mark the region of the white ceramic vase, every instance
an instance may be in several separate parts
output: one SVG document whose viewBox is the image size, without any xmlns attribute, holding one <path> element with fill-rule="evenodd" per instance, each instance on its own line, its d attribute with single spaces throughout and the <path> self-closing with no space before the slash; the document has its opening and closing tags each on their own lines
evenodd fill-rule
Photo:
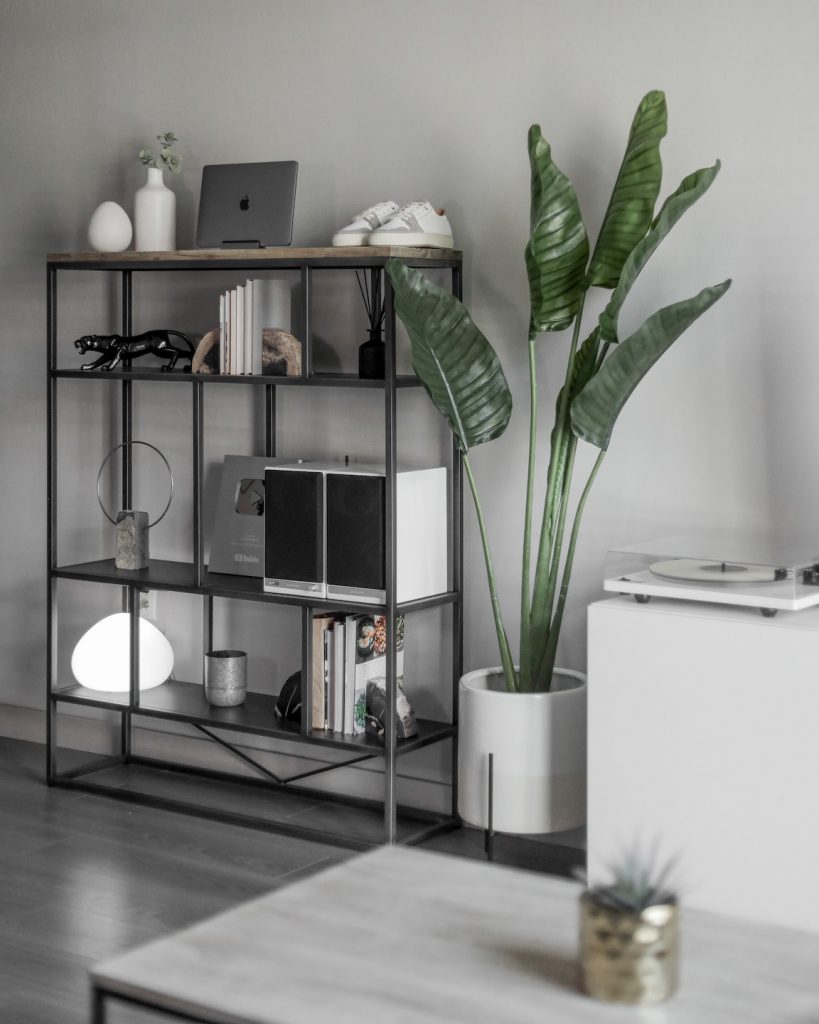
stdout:
<svg viewBox="0 0 819 1024">
<path fill-rule="evenodd" d="M 500 667 L 473 671 L 461 677 L 459 688 L 458 812 L 464 821 L 482 828 L 488 828 L 489 753 L 493 754 L 493 829 L 515 834 L 549 833 L 579 827 L 586 822 L 586 678 L 583 673 L 555 668 L 552 691 L 544 693 L 507 693 Z"/>
<path fill-rule="evenodd" d="M 135 232 L 135 247 L 137 251 L 149 251 L 156 252 L 175 250 L 175 193 L 164 185 L 162 168 L 148 168 L 148 175 L 146 184 L 136 192 L 134 208 Z"/>
</svg>

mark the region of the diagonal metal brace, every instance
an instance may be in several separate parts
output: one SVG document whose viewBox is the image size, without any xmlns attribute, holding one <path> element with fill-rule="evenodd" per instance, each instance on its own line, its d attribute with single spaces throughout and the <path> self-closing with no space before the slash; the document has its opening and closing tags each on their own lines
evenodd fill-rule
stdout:
<svg viewBox="0 0 819 1024">
<path fill-rule="evenodd" d="M 279 785 L 283 785 L 339 768 L 347 767 L 373 758 L 378 755 L 374 752 L 356 756 L 346 760 L 328 764 L 283 778 L 261 764 L 253 758 L 231 743 L 214 733 L 203 725 L 196 723 L 190 723 L 196 729 L 235 755 L 265 776 Z"/>
</svg>

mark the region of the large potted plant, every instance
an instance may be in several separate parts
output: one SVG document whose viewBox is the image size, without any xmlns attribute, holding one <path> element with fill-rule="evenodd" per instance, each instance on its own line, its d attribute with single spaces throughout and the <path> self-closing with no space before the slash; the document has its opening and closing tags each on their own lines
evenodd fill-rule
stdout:
<svg viewBox="0 0 819 1024">
<path fill-rule="evenodd" d="M 616 418 L 637 384 L 672 343 L 729 288 L 730 280 L 658 310 L 626 338 L 619 335 L 619 314 L 629 291 L 654 251 L 687 209 L 712 185 L 720 162 L 688 175 L 654 215 L 662 174 L 659 145 L 667 130 L 665 94 L 653 90 L 642 99 L 633 120 L 624 156 L 596 243 L 592 251 L 573 187 L 555 163 L 537 124 L 529 128 L 528 145 L 531 170 L 531 232 L 525 251 L 531 310 L 528 341 L 530 412 L 527 488 L 522 525 L 521 622 L 517 663 L 504 626 L 483 513 L 469 455 L 471 448 L 501 436 L 509 422 L 513 401 L 499 359 L 460 301 L 396 259 L 386 263 L 395 294 L 395 308 L 410 337 L 414 369 L 437 409 L 446 417 L 460 450 L 480 529 L 501 666 L 467 674 L 460 682 L 459 807 L 463 819 L 486 827 L 488 753 L 494 753 L 494 827 L 505 832 L 547 832 L 579 826 L 585 818 L 585 679 L 554 667 L 582 511 L 610 441 Z M 565 374 L 556 405 L 545 483 L 545 500 L 537 532 L 532 511 L 540 462 L 536 446 L 538 409 L 537 354 L 541 335 L 571 330 Z M 578 439 L 599 449 L 578 501 L 570 508 L 570 494 Z M 581 342 L 584 303 L 590 288 L 611 290 L 607 306 Z"/>
</svg>

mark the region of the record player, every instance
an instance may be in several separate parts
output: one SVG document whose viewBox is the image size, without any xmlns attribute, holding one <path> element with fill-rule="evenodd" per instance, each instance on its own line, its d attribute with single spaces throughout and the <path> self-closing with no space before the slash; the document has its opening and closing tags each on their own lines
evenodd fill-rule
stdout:
<svg viewBox="0 0 819 1024">
<path fill-rule="evenodd" d="M 644 603 L 657 597 L 759 608 L 764 616 L 774 616 L 779 610 L 796 611 L 819 605 L 819 545 L 812 550 L 804 546 L 749 543 L 733 540 L 727 542 L 688 537 L 671 537 L 632 546 L 625 546 L 610 550 L 607 557 L 604 589 L 610 592 L 633 595 L 638 602 Z"/>
</svg>

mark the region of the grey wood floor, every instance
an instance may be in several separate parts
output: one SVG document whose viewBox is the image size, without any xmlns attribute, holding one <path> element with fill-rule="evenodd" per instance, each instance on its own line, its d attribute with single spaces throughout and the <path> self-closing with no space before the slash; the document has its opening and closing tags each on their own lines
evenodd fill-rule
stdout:
<svg viewBox="0 0 819 1024">
<path fill-rule="evenodd" d="M 39 745 L 0 739 L 0 1021 L 4 1024 L 83 1024 L 89 1020 L 87 971 L 92 964 L 318 870 L 351 855 L 347 850 L 120 802 L 110 799 L 44 786 L 44 751 Z M 165 1021 L 166 1017 L 124 1012 L 111 1015 L 111 1021 Z"/>
<path fill-rule="evenodd" d="M 45 749 L 38 745 L 0 738 L 0 1024 L 85 1024 L 89 1019 L 87 971 L 92 964 L 315 872 L 352 855 L 349 850 L 62 789 L 49 789 L 44 783 Z M 496 857 L 506 863 L 565 875 L 582 855 L 576 849 L 498 838 Z M 470 857 L 483 857 L 482 834 L 466 829 L 431 840 L 427 847 Z M 110 1024 L 158 1024 L 168 1018 L 119 1008 L 110 1012 Z"/>
</svg>

